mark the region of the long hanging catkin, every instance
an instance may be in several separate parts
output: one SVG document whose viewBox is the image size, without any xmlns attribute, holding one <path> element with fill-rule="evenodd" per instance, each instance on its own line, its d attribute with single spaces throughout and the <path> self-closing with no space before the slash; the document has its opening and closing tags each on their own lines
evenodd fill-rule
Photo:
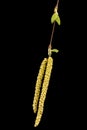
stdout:
<svg viewBox="0 0 87 130">
<path fill-rule="evenodd" d="M 38 126 L 38 125 L 40 122 L 43 112 L 44 107 L 44 103 L 46 96 L 47 91 L 50 79 L 52 69 L 53 61 L 52 57 L 48 57 L 47 67 L 46 70 L 44 80 L 43 82 L 41 94 L 39 102 L 38 110 L 35 122 L 34 127 Z"/>
<path fill-rule="evenodd" d="M 46 59 L 45 57 L 41 64 L 37 78 L 35 89 L 35 92 L 33 102 L 33 110 L 35 114 L 37 110 L 37 106 L 40 93 L 40 89 L 42 81 L 44 74 L 46 66 L 47 61 L 47 57 Z"/>
</svg>

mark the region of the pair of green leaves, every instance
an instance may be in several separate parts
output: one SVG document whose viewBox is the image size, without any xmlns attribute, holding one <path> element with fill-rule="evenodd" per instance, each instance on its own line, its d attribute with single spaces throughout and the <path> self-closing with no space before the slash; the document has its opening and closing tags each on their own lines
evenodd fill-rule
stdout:
<svg viewBox="0 0 87 130">
<path fill-rule="evenodd" d="M 54 13 L 51 18 L 51 23 L 54 24 L 52 23 L 57 22 L 59 26 L 61 23 L 61 22 L 58 12 L 54 12 Z"/>
<path fill-rule="evenodd" d="M 52 54 L 52 52 L 58 53 L 60 51 L 57 49 L 53 49 L 49 48 L 48 51 L 48 55 L 51 56 Z"/>
</svg>

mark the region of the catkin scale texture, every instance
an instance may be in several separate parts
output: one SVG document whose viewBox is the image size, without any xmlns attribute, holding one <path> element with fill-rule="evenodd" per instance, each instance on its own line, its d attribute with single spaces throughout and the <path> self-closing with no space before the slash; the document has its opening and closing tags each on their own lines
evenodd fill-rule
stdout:
<svg viewBox="0 0 87 130">
<path fill-rule="evenodd" d="M 35 114 L 37 110 L 37 106 L 40 93 L 40 89 L 42 81 L 44 74 L 45 69 L 47 61 L 47 57 L 46 59 L 45 57 L 40 66 L 39 72 L 37 78 L 35 89 L 35 92 L 33 102 L 33 110 Z"/>
<path fill-rule="evenodd" d="M 44 79 L 42 87 L 41 96 L 40 97 L 38 109 L 37 116 L 35 122 L 34 127 L 38 126 L 38 125 L 40 122 L 43 112 L 44 107 L 44 103 L 46 96 L 47 91 L 50 79 L 52 69 L 53 61 L 52 57 L 48 57 L 47 67 L 46 70 Z"/>
</svg>

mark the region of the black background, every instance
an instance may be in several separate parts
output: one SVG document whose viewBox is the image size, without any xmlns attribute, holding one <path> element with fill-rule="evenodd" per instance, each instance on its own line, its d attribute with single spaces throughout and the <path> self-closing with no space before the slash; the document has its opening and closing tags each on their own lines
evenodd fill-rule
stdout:
<svg viewBox="0 0 87 130">
<path fill-rule="evenodd" d="M 53 48 L 59 49 L 59 54 L 53 54 L 52 56 L 54 60 L 52 73 L 51 77 L 48 91 L 45 103 L 44 111 L 42 119 L 38 127 L 36 128 L 33 127 L 36 115 L 33 114 L 32 105 L 34 93 L 36 79 L 38 72 L 40 64 L 44 57 L 47 57 L 47 50 L 50 40 L 51 33 L 52 29 L 52 24 L 50 23 L 50 19 L 53 13 L 53 10 L 56 4 L 56 0 L 47 0 L 45 1 L 31 1 L 25 2 L 21 1 L 21 2 L 16 1 L 8 2 L 3 1 L 1 4 L 1 37 L 0 35 L 1 43 L 0 51 L 1 53 L 1 72 L 2 70 L 1 77 L 1 97 L 2 105 L 1 103 L 2 112 L 1 110 L 2 118 L 2 122 L 3 128 L 5 127 L 11 129 L 31 129 L 29 130 L 38 129 L 36 130 L 43 129 L 41 130 L 48 129 L 61 129 L 65 128 L 70 129 L 75 128 L 79 126 L 80 128 L 84 126 L 85 122 L 84 118 L 86 106 L 86 101 L 85 103 L 86 95 L 86 90 L 85 92 L 86 86 L 86 54 L 86 28 L 87 24 L 86 19 L 86 4 L 81 1 L 66 1 L 60 0 L 59 7 L 59 13 L 61 20 L 61 26 L 56 25 L 53 41 Z"/>
</svg>

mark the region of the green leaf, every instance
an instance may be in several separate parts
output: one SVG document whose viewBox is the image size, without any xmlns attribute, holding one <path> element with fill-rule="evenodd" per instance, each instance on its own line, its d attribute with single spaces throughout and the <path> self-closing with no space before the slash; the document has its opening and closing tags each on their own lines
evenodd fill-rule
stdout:
<svg viewBox="0 0 87 130">
<path fill-rule="evenodd" d="M 60 51 L 57 49 L 52 49 L 51 52 L 55 52 L 58 53 Z"/>
<path fill-rule="evenodd" d="M 58 16 L 58 13 L 54 13 L 51 18 L 51 23 L 54 23 L 56 20 Z"/>
<path fill-rule="evenodd" d="M 58 24 L 59 26 L 61 23 L 61 21 L 59 15 L 58 15 L 56 19 L 56 21 Z"/>
</svg>

